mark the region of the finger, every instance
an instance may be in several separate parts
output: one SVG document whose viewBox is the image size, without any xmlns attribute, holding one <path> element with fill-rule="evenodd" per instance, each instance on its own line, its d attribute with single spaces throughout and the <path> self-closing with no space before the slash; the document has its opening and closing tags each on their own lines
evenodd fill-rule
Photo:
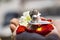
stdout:
<svg viewBox="0 0 60 40">
<path fill-rule="evenodd" d="M 10 28 L 12 32 L 13 33 L 16 28 L 17 27 L 13 24 L 10 24 Z"/>
<path fill-rule="evenodd" d="M 51 19 L 49 19 L 46 21 L 53 22 L 53 20 Z"/>
<path fill-rule="evenodd" d="M 50 22 L 54 22 L 53 21 L 52 19 L 47 19 L 43 17 L 41 17 L 41 20 Z"/>
<path fill-rule="evenodd" d="M 46 18 L 42 17 L 41 16 L 41 20 L 46 21 Z"/>
<path fill-rule="evenodd" d="M 15 26 L 19 25 L 19 20 L 17 18 L 13 18 L 10 22 L 10 24 L 14 24 Z"/>
</svg>

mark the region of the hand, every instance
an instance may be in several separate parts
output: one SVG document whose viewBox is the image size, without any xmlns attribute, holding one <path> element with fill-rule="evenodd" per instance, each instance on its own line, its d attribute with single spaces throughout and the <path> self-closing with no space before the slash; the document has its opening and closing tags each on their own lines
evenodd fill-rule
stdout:
<svg viewBox="0 0 60 40">
<path fill-rule="evenodd" d="M 10 20 L 10 28 L 12 32 L 13 33 L 18 25 L 19 25 L 19 20 L 16 18 L 12 18 L 14 19 Z"/>
<path fill-rule="evenodd" d="M 16 18 L 12 18 L 14 19 L 10 20 L 10 28 L 12 32 L 13 33 L 18 25 L 19 25 L 19 20 Z M 50 20 L 52 19 L 46 20 L 46 18 L 42 17 L 39 19 L 48 21 L 52 23 L 54 21 Z"/>
<path fill-rule="evenodd" d="M 17 18 L 14 18 L 10 21 L 10 29 L 11 29 L 12 33 L 14 32 L 18 25 L 19 25 L 19 20 Z M 47 39 L 54 33 L 58 34 L 58 33 L 57 31 L 56 28 L 50 34 L 48 34 Z M 46 18 L 43 17 L 41 17 L 42 20 L 46 20 Z M 30 35 L 29 33 L 26 33 L 26 34 L 22 34 L 26 36 L 29 34 Z M 48 21 L 53 23 L 53 21 L 52 20 L 47 20 Z M 33 34 L 33 35 L 35 35 L 37 36 L 36 34 Z M 40 36 L 40 38 L 43 36 Z M 17 39 L 20 39 L 17 37 Z M 31 34 L 32 35 L 32 34 Z M 37 38 L 37 37 L 36 37 Z M 44 38 L 44 37 L 43 38 Z"/>
</svg>

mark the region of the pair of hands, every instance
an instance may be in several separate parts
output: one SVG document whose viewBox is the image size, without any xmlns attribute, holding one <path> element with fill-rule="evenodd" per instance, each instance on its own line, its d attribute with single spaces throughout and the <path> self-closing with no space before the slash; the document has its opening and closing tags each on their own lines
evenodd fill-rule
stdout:
<svg viewBox="0 0 60 40">
<path fill-rule="evenodd" d="M 19 24 L 19 20 L 17 18 L 13 18 L 12 20 L 11 18 L 10 24 L 10 28 L 12 32 L 13 34 L 15 30 Z M 55 37 L 55 34 L 58 40 L 59 37 L 58 36 L 59 34 L 54 26 L 54 30 L 49 34 L 48 34 L 47 38 L 50 37 L 52 37 L 50 38 Z M 46 19 L 47 18 L 41 17 L 42 20 L 46 20 Z M 53 25 L 53 21 L 51 20 L 47 20 L 48 21 L 52 23 Z M 36 35 L 37 36 L 37 38 L 36 36 L 37 40 L 38 38 L 37 39 L 38 36 L 35 34 L 33 34 L 33 36 Z M 28 33 L 26 33 L 26 35 L 31 35 Z M 19 39 L 20 35 L 19 37 L 16 39 Z M 40 37 L 39 40 L 40 39 L 42 36 L 40 36 Z M 23 33 L 23 35 L 24 35 L 24 34 Z M 14 34 L 14 36 L 15 36 L 15 35 Z M 53 38 L 53 39 L 54 39 L 55 38 Z"/>
<path fill-rule="evenodd" d="M 15 30 L 19 24 L 19 20 L 17 18 L 13 18 L 12 20 L 11 18 L 10 24 L 10 28 L 12 32 L 13 34 Z M 54 28 L 53 32 L 52 32 L 49 34 L 55 33 L 59 35 L 55 27 Z M 47 18 L 41 17 L 42 20 L 46 20 L 46 19 Z M 53 21 L 51 20 L 47 20 L 48 21 L 52 23 L 53 25 Z"/>
<path fill-rule="evenodd" d="M 14 18 L 10 20 L 10 28 L 12 32 L 13 33 L 19 24 L 19 20 L 16 18 Z M 41 17 L 42 20 L 47 20 L 45 19 L 47 18 Z M 52 20 L 48 20 L 46 21 L 50 21 L 52 24 Z"/>
</svg>

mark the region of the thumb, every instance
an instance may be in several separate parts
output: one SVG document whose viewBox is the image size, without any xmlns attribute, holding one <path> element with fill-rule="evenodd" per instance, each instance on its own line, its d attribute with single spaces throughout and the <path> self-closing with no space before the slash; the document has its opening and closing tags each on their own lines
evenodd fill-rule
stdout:
<svg viewBox="0 0 60 40">
<path fill-rule="evenodd" d="M 17 18 L 13 18 L 10 22 L 10 28 L 12 32 L 14 32 L 16 28 L 19 24 L 19 22 Z"/>
<path fill-rule="evenodd" d="M 12 33 L 15 31 L 16 27 L 14 24 L 10 24 L 10 28 Z"/>
</svg>

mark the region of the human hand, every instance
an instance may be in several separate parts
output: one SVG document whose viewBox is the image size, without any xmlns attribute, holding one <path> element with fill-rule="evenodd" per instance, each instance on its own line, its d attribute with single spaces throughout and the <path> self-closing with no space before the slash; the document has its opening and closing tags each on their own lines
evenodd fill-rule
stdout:
<svg viewBox="0 0 60 40">
<path fill-rule="evenodd" d="M 10 22 L 10 28 L 12 32 L 13 33 L 19 24 L 19 20 L 17 18 L 13 18 Z M 47 20 L 46 18 L 42 17 L 39 19 L 46 21 L 48 21 L 52 23 L 54 22 L 50 19 Z"/>
<path fill-rule="evenodd" d="M 17 18 L 13 18 L 10 22 L 10 28 L 12 32 L 13 33 L 19 24 L 19 20 Z M 39 39 L 43 38 L 41 39 L 46 39 L 40 35 L 41 36 L 39 36 L 35 34 L 24 33 L 21 33 L 24 35 L 28 38 L 29 35 L 33 35 L 34 38 L 34 35 L 36 35 L 35 38 Z M 50 34 L 48 34 L 47 38 L 51 36 L 50 35 L 54 33 L 58 34 L 55 28 Z M 47 18 L 41 17 L 42 20 L 46 20 L 46 19 Z M 53 25 L 53 21 L 51 20 L 47 20 L 48 21 L 52 23 Z M 19 39 L 19 36 L 16 38 Z M 21 36 L 21 35 L 20 34 L 20 36 Z M 37 37 L 36 38 L 36 36 L 37 36 Z M 38 37 L 40 38 L 37 38 Z M 31 39 L 31 38 L 30 37 L 30 39 Z"/>
</svg>

